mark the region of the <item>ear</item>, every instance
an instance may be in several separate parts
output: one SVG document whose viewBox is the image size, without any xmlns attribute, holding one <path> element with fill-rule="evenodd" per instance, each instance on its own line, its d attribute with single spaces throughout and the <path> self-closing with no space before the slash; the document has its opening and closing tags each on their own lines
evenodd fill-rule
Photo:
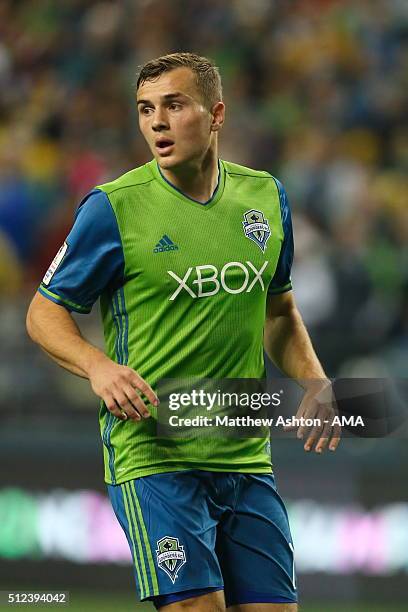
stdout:
<svg viewBox="0 0 408 612">
<path fill-rule="evenodd" d="M 212 118 L 211 127 L 211 131 L 217 132 L 222 128 L 225 118 L 225 106 L 223 102 L 219 101 L 212 107 L 211 112 Z"/>
</svg>

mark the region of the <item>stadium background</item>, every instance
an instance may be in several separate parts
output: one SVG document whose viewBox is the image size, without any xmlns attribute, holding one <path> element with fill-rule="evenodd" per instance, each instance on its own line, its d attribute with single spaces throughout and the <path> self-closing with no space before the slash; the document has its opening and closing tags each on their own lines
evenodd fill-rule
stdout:
<svg viewBox="0 0 408 612">
<path fill-rule="evenodd" d="M 408 213 L 407 198 L 408 130 L 406 121 L 408 72 L 408 4 L 403 0 L 337 1 L 229 0 L 94 2 L 83 0 L 0 1 L 0 589 L 70 589 L 72 610 L 143 610 L 135 604 L 126 546 L 106 503 L 95 401 L 86 382 L 71 376 L 49 362 L 27 339 L 23 321 L 30 297 L 69 229 L 77 203 L 90 188 L 150 159 L 137 127 L 133 91 L 137 66 L 150 58 L 175 50 L 191 50 L 211 56 L 221 68 L 228 117 L 221 141 L 221 157 L 271 172 L 283 181 L 291 201 L 294 220 L 296 251 L 293 280 L 298 303 L 329 376 L 408 376 Z M 278 483 L 291 513 L 304 611 L 405 609 L 408 566 L 408 454 L 406 440 L 344 440 L 335 456 L 305 456 L 300 444 L 290 440 L 276 440 L 272 450 Z M 79 318 L 86 337 L 100 344 L 97 307 L 91 316 Z"/>
</svg>

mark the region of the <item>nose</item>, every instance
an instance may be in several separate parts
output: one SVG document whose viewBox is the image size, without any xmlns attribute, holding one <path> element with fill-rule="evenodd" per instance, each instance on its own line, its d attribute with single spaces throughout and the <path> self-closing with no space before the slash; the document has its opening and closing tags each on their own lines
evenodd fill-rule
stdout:
<svg viewBox="0 0 408 612">
<path fill-rule="evenodd" d="M 164 109 L 156 108 L 153 119 L 152 124 L 152 129 L 155 131 L 160 131 L 168 128 L 168 122 L 166 113 Z"/>
</svg>

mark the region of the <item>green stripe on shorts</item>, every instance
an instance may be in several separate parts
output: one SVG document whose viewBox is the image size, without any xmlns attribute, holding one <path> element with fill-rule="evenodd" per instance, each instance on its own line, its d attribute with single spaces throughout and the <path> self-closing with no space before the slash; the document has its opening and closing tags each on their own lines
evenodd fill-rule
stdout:
<svg viewBox="0 0 408 612">
<path fill-rule="evenodd" d="M 145 598 L 145 593 L 142 582 L 140 572 L 137 554 L 136 553 L 136 547 L 133 535 L 133 532 L 137 533 L 137 531 L 131 517 L 129 509 L 128 494 L 126 488 L 125 488 L 128 483 L 120 484 L 122 491 L 126 515 L 128 521 L 129 529 L 129 534 L 132 544 L 133 552 L 133 556 L 137 574 L 138 582 L 140 587 L 140 591 L 141 599 Z M 143 565 L 141 560 L 140 565 Z"/>
<path fill-rule="evenodd" d="M 152 582 L 153 588 L 153 595 L 159 595 L 159 589 L 156 570 L 152 553 L 141 509 L 139 501 L 136 492 L 135 481 L 133 481 L 133 487 L 135 503 L 136 508 L 139 520 L 142 530 L 142 534 L 145 545 Z"/>
</svg>

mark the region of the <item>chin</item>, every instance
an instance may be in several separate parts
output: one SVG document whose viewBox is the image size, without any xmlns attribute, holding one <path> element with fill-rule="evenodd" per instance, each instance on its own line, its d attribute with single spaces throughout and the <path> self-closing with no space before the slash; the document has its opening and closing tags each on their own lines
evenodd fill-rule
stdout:
<svg viewBox="0 0 408 612">
<path fill-rule="evenodd" d="M 166 157 L 156 157 L 156 160 L 161 169 L 169 170 L 177 168 L 183 162 L 181 162 L 173 156 L 170 156 Z"/>
<path fill-rule="evenodd" d="M 168 157 L 156 157 L 156 160 L 158 164 L 161 168 L 169 169 L 175 165 L 175 161 L 170 156 Z"/>
</svg>

